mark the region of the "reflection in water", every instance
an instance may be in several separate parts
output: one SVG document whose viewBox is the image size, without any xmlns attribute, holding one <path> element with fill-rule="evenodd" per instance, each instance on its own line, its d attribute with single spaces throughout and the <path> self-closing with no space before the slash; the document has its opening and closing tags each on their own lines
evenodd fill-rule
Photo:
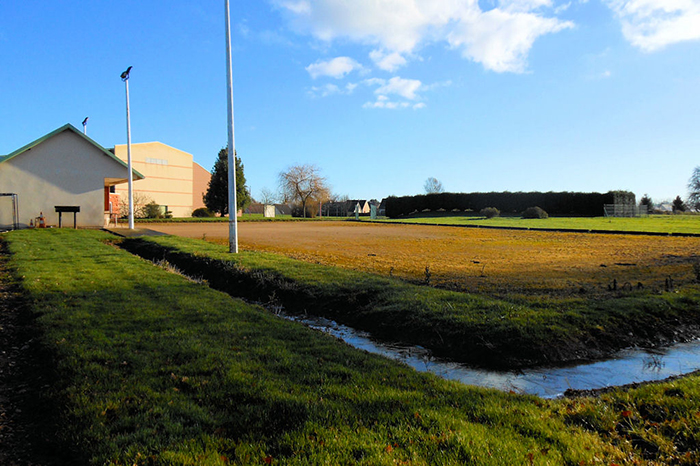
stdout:
<svg viewBox="0 0 700 466">
<path fill-rule="evenodd" d="M 547 398 L 561 396 L 568 388 L 585 390 L 648 381 L 661 380 L 671 376 L 685 374 L 700 368 L 700 340 L 675 345 L 669 348 L 648 350 L 634 349 L 625 350 L 617 354 L 613 359 L 568 367 L 535 368 L 515 371 L 497 371 L 475 368 L 462 364 L 434 358 L 429 350 L 422 347 L 381 343 L 373 340 L 368 333 L 356 330 L 321 317 L 309 317 L 291 316 L 280 313 L 284 318 L 302 323 L 310 327 L 330 334 L 357 348 L 403 362 L 417 370 L 433 373 L 447 379 L 460 381 L 467 384 L 536 395 Z"/>
</svg>

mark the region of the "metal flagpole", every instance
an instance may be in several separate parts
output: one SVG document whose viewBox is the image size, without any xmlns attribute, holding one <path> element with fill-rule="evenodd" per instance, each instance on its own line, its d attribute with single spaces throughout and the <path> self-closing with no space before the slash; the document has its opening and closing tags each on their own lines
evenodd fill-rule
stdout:
<svg viewBox="0 0 700 466">
<path fill-rule="evenodd" d="M 128 197 L 129 209 L 128 217 L 129 229 L 134 230 L 134 216 L 133 193 L 132 159 L 131 154 L 131 140 L 130 117 L 129 94 L 129 86 L 128 84 L 130 72 L 132 68 L 130 65 L 127 70 L 121 74 L 121 79 L 125 82 L 126 88 L 126 98 L 127 120 L 127 135 L 128 177 Z"/>
<path fill-rule="evenodd" d="M 225 0 L 226 49 L 227 65 L 227 98 L 228 120 L 228 201 L 229 223 L 229 253 L 238 253 L 237 220 L 236 177 L 234 126 L 233 109 L 232 61 L 231 56 L 230 19 L 229 0 Z"/>
</svg>

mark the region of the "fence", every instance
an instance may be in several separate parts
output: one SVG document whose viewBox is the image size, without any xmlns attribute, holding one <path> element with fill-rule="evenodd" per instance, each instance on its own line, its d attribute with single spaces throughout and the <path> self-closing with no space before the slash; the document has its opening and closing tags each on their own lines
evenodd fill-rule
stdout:
<svg viewBox="0 0 700 466">
<path fill-rule="evenodd" d="M 19 212 L 18 195 L 13 193 L 0 193 L 0 230 L 4 230 L 11 229 L 15 230 L 19 229 Z"/>
<path fill-rule="evenodd" d="M 604 213 L 605 217 L 641 217 L 648 216 L 648 205 L 623 204 L 604 204 Z"/>
</svg>

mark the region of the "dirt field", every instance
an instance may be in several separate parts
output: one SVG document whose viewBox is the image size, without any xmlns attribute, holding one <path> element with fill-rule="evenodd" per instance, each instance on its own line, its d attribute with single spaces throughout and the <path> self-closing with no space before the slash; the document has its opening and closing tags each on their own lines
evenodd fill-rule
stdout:
<svg viewBox="0 0 700 466">
<path fill-rule="evenodd" d="M 428 266 L 431 284 L 467 291 L 506 295 L 520 294 L 531 295 L 552 294 L 607 293 L 610 287 L 627 288 L 664 289 L 669 284 L 675 287 L 693 283 L 697 279 L 692 265 L 700 261 L 700 238 L 661 237 L 473 229 L 424 226 L 357 224 L 345 222 L 248 222 L 239 224 L 239 241 L 241 249 L 274 252 L 307 261 L 397 276 L 416 281 L 425 281 Z M 147 227 L 170 234 L 227 243 L 228 224 L 160 224 Z"/>
</svg>

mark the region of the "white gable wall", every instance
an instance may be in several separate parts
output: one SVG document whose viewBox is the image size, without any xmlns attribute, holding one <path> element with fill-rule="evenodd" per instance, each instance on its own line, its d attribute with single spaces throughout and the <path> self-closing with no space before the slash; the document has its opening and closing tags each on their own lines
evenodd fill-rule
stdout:
<svg viewBox="0 0 700 466">
<path fill-rule="evenodd" d="M 128 171 L 96 147 L 80 136 L 70 131 L 63 131 L 20 154 L 0 164 L 0 191 L 18 194 L 20 223 L 21 227 L 27 227 L 31 220 L 43 212 L 48 225 L 58 225 L 58 216 L 54 207 L 58 205 L 80 206 L 81 210 L 77 215 L 77 225 L 84 227 L 100 227 L 104 225 L 104 194 L 105 178 L 113 178 L 126 179 Z M 12 224 L 11 209 L 1 209 L 0 214 L 0 226 Z M 63 226 L 73 226 L 73 213 L 63 213 Z"/>
</svg>

